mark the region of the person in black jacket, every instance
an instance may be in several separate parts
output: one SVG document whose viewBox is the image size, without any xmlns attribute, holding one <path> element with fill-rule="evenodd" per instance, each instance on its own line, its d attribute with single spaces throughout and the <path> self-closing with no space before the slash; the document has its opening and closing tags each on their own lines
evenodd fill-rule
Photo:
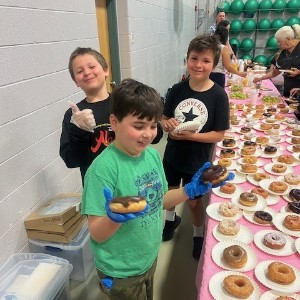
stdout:
<svg viewBox="0 0 300 300">
<path fill-rule="evenodd" d="M 83 183 L 86 171 L 92 162 L 114 139 L 114 134 L 111 129 L 109 122 L 110 110 L 110 95 L 107 90 L 105 81 L 109 73 L 109 69 L 104 57 L 96 50 L 89 48 L 76 48 L 70 56 L 68 68 L 71 76 L 76 85 L 84 91 L 86 97 L 78 103 L 70 103 L 70 107 L 65 113 L 62 125 L 62 131 L 60 141 L 60 155 L 68 168 L 80 168 L 81 175 Z M 158 143 L 163 133 L 159 126 L 157 135 L 153 143 Z"/>
</svg>

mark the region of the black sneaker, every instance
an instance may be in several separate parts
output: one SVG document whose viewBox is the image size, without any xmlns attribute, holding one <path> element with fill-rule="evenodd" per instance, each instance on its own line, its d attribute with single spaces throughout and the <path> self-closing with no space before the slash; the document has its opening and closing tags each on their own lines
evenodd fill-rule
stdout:
<svg viewBox="0 0 300 300">
<path fill-rule="evenodd" d="M 181 217 L 180 217 L 175 214 L 175 218 L 174 221 L 170 221 L 166 220 L 165 223 L 164 229 L 163 230 L 162 241 L 168 241 L 172 239 L 174 235 L 174 233 L 177 227 L 180 225 L 181 221 Z"/>
<path fill-rule="evenodd" d="M 193 256 L 195 260 L 199 260 L 201 253 L 203 243 L 204 239 L 204 237 L 193 237 L 193 249 L 192 256 Z"/>
</svg>

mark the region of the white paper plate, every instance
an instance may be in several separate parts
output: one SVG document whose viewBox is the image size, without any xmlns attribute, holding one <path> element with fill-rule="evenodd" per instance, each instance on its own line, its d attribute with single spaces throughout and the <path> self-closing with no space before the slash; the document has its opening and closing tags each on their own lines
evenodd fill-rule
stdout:
<svg viewBox="0 0 300 300">
<path fill-rule="evenodd" d="M 277 152 L 272 154 L 268 154 L 263 152 L 265 151 L 261 150 L 262 152 L 261 157 L 264 158 L 272 158 L 277 157 L 283 154 L 283 151 L 279 149 L 278 148 L 277 146 Z"/>
<path fill-rule="evenodd" d="M 232 296 L 228 294 L 225 290 L 223 286 L 223 280 L 228 276 L 233 275 L 237 275 L 244 276 L 248 278 L 252 284 L 254 288 L 253 292 L 247 300 L 259 300 L 260 298 L 260 289 L 256 282 L 251 278 L 243 274 L 243 273 L 231 271 L 224 271 L 216 273 L 212 276 L 209 282 L 209 290 L 212 296 L 215 300 L 232 300 L 239 299 Z"/>
<path fill-rule="evenodd" d="M 240 156 L 236 150 L 235 152 L 235 156 L 231 158 L 228 159 L 238 159 Z M 216 152 L 216 156 L 220 157 L 220 150 L 217 150 Z"/>
<path fill-rule="evenodd" d="M 293 202 L 291 198 L 290 199 L 289 194 L 286 194 L 282 196 L 283 199 L 288 202 Z"/>
<path fill-rule="evenodd" d="M 295 215 L 300 216 L 294 213 L 290 213 L 290 212 L 288 213 L 280 213 L 276 214 L 274 218 L 273 219 L 273 223 L 277 229 L 291 236 L 298 237 L 300 237 L 300 230 L 298 231 L 291 230 L 284 226 L 283 224 L 284 218 L 288 215 Z"/>
<path fill-rule="evenodd" d="M 286 191 L 282 193 L 278 193 L 274 192 L 273 191 L 269 189 L 270 184 L 275 181 L 273 180 L 275 179 L 264 179 L 259 182 L 259 186 L 263 188 L 269 192 L 271 194 L 280 196 L 287 195 L 289 192 L 291 188 L 287 183 L 287 185 L 288 187 Z"/>
<path fill-rule="evenodd" d="M 299 186 L 299 184 L 292 184 L 288 183 L 291 188 L 298 188 Z M 284 177 L 285 176 L 280 176 L 279 178 L 278 176 L 276 180 L 283 181 L 285 182 Z"/>
<path fill-rule="evenodd" d="M 299 162 L 295 156 L 294 158 L 298 161 L 294 161 L 292 164 L 284 163 L 282 164 L 286 164 L 287 166 L 291 166 L 292 167 L 296 166 L 300 164 L 300 160 Z M 272 161 L 275 163 L 281 163 L 283 162 L 279 162 L 278 159 L 278 157 L 274 158 L 272 158 Z"/>
<path fill-rule="evenodd" d="M 263 224 L 257 223 L 254 219 L 254 213 L 256 212 L 253 212 L 243 211 L 243 215 L 245 218 L 246 219 L 250 222 L 256 225 L 263 226 L 270 226 L 272 225 L 272 221 L 270 224 Z M 276 211 L 268 207 L 266 207 L 263 211 L 267 212 L 271 214 L 273 219 L 274 219 L 274 217 L 277 213 Z"/>
<path fill-rule="evenodd" d="M 188 121 L 183 123 L 182 123 L 177 126 L 174 130 L 173 132 L 176 133 L 178 133 L 182 131 L 187 131 L 198 132 L 203 128 L 202 122 L 198 121 Z M 206 118 L 207 120 L 207 117 Z M 200 130 L 199 129 L 200 127 Z"/>
<path fill-rule="evenodd" d="M 229 181 L 234 184 L 238 184 L 243 183 L 247 181 L 247 178 L 245 174 L 242 174 L 238 172 L 234 171 L 231 172 L 235 175 L 235 176 L 233 180 Z"/>
<path fill-rule="evenodd" d="M 256 130 L 259 131 L 265 131 L 265 130 L 260 128 L 260 124 L 256 124 L 252 127 Z"/>
<path fill-rule="evenodd" d="M 213 203 L 207 206 L 206 211 L 209 216 L 213 219 L 219 221 L 226 219 L 234 220 L 235 221 L 239 220 L 242 216 L 242 211 L 235 216 L 233 217 L 226 217 L 220 214 L 219 214 L 218 210 L 221 203 L 224 203 L 222 202 L 215 202 L 217 203 Z"/>
<path fill-rule="evenodd" d="M 259 186 L 259 181 L 256 181 L 254 178 L 254 174 L 248 174 L 247 176 L 247 180 L 252 184 L 258 186 Z M 267 174 L 271 177 L 268 179 L 274 179 L 274 177 L 273 177 L 269 174 Z M 264 171 L 263 173 L 265 173 Z"/>
<path fill-rule="evenodd" d="M 277 256 L 288 256 L 293 255 L 297 251 L 294 244 L 294 239 L 291 237 L 283 233 L 279 232 L 275 230 L 262 230 L 257 232 L 254 236 L 254 242 L 259 249 L 266 253 Z M 269 233 L 275 233 L 280 235 L 286 239 L 286 243 L 284 247 L 281 249 L 272 249 L 266 246 L 263 242 L 264 236 Z"/>
<path fill-rule="evenodd" d="M 292 153 L 293 157 L 297 160 L 297 166 L 300 162 L 300 153 Z"/>
<path fill-rule="evenodd" d="M 249 132 L 241 132 L 241 128 L 238 128 L 235 132 L 239 134 L 245 135 L 243 134 L 248 133 L 254 133 L 255 134 L 256 133 L 255 130 L 251 129 L 250 130 Z"/>
<path fill-rule="evenodd" d="M 225 235 L 221 233 L 217 230 L 218 224 L 213 228 L 213 230 L 212 232 L 214 237 L 219 241 L 224 241 L 233 240 L 242 242 L 246 244 L 250 244 L 253 240 L 253 234 L 250 229 L 248 229 L 245 225 L 239 224 L 240 225 L 240 229 L 237 235 L 233 236 L 227 235 Z"/>
<path fill-rule="evenodd" d="M 284 131 L 280 131 L 280 129 L 276 129 L 274 130 L 278 130 L 278 134 L 276 135 L 283 136 L 285 135 L 285 132 Z M 274 135 L 274 136 L 277 134 L 269 134 L 268 130 L 264 130 L 264 134 L 268 137 L 270 138 L 270 136 Z M 284 138 L 283 141 L 285 140 Z"/>
<path fill-rule="evenodd" d="M 292 139 L 293 138 L 289 137 L 288 138 L 287 137 L 285 141 L 290 144 L 292 145 L 295 143 L 292 143 Z M 299 136 L 299 138 L 300 138 L 300 137 Z"/>
<path fill-rule="evenodd" d="M 241 195 L 239 195 L 236 197 L 232 198 L 232 200 L 230 200 L 240 208 L 243 210 L 250 211 L 264 210 L 267 206 L 267 202 L 266 201 L 262 196 L 258 195 L 256 195 L 258 199 L 258 200 L 255 206 L 245 206 L 239 203 L 239 197 Z"/>
<path fill-rule="evenodd" d="M 254 272 L 256 277 L 262 284 L 271 289 L 276 291 L 285 293 L 286 292 L 295 293 L 299 291 L 300 291 L 300 283 L 299 285 L 300 279 L 300 272 L 294 267 L 290 265 L 283 262 L 285 264 L 291 267 L 294 271 L 296 276 L 296 280 L 291 284 L 288 285 L 278 284 L 268 279 L 267 274 L 267 266 L 276 260 L 267 260 L 261 262 L 256 265 Z"/>
<path fill-rule="evenodd" d="M 300 254 L 300 238 L 299 238 L 295 240 L 295 247 L 298 253 Z"/>
<path fill-rule="evenodd" d="M 294 152 L 293 149 L 293 145 L 290 145 L 285 148 L 290 152 L 294 153 L 295 154 L 299 154 L 300 156 L 300 152 Z"/>
<path fill-rule="evenodd" d="M 240 144 L 238 141 L 235 141 L 235 145 L 231 147 L 227 147 L 223 146 L 222 141 L 220 142 L 218 142 L 217 145 L 219 148 L 226 149 L 230 149 L 239 148 Z"/>
<path fill-rule="evenodd" d="M 257 162 L 254 164 L 259 167 L 260 167 L 264 165 L 266 163 L 261 159 L 257 159 Z M 242 164 L 246 164 L 243 162 L 243 157 L 239 158 L 237 162 L 242 165 Z"/>
<path fill-rule="evenodd" d="M 273 117 L 268 118 L 261 121 L 264 123 L 271 124 L 280 124 L 280 121 L 274 119 L 276 118 Z M 270 119 L 275 120 L 275 121 L 271 123 L 266 121 L 268 120 L 266 119 Z"/>
<path fill-rule="evenodd" d="M 262 154 L 262 150 L 257 148 L 256 149 L 256 150 L 254 154 L 252 154 L 253 156 L 260 157 Z M 241 150 L 238 150 L 238 155 L 241 156 L 248 156 L 246 155 L 241 154 Z"/>
<path fill-rule="evenodd" d="M 231 165 L 227 167 L 226 168 L 226 169 L 231 171 L 236 169 L 237 164 L 236 163 L 234 160 L 231 160 Z M 217 161 L 216 159 L 213 163 L 214 165 L 218 165 L 219 158 Z"/>
<path fill-rule="evenodd" d="M 267 143 L 261 143 L 257 141 L 257 137 L 255 137 L 250 140 L 254 142 L 255 142 L 259 145 L 263 145 L 262 146 L 266 145 L 270 143 L 270 138 L 268 137 L 265 138 L 269 139 L 265 142 Z"/>
<path fill-rule="evenodd" d="M 218 196 L 224 198 L 228 198 L 230 199 L 235 196 L 239 195 L 241 195 L 239 194 L 243 192 L 243 189 L 241 187 L 237 186 L 235 186 L 236 188 L 235 192 L 232 194 L 227 194 L 220 191 L 220 187 L 214 188 L 212 190 L 213 193 Z"/>
<path fill-rule="evenodd" d="M 275 175 L 279 176 L 281 175 L 285 175 L 289 173 L 293 173 L 293 168 L 289 165 L 283 163 L 279 163 L 285 165 L 287 167 L 286 171 L 281 173 L 277 173 L 273 171 L 272 170 L 273 165 L 277 163 L 269 163 L 264 166 L 264 170 L 269 173 Z"/>
<path fill-rule="evenodd" d="M 260 297 L 260 300 L 276 300 L 281 296 L 287 296 L 295 298 L 295 300 L 300 300 L 300 296 L 296 294 L 290 294 L 274 291 L 270 290 L 266 292 Z"/>
<path fill-rule="evenodd" d="M 252 173 L 242 171 L 242 169 L 241 165 L 237 165 L 236 168 L 237 172 L 238 172 L 245 175 L 258 173 L 259 171 L 259 173 L 263 172 L 263 170 L 259 168 L 257 168 L 256 172 Z"/>
<path fill-rule="evenodd" d="M 220 267 L 224 269 L 233 271 L 246 272 L 254 269 L 257 263 L 257 260 L 255 252 L 253 251 L 251 247 L 244 243 L 237 241 L 232 240 L 228 241 L 222 241 L 216 244 L 213 248 L 211 253 L 213 261 Z M 228 247 L 234 245 L 238 245 L 242 247 L 247 253 L 248 259 L 244 267 L 237 269 L 235 269 L 231 268 L 224 263 L 222 258 L 223 254 L 223 250 Z"/>
<path fill-rule="evenodd" d="M 285 134 L 289 137 L 300 137 L 300 136 L 296 136 L 292 134 L 292 131 L 287 131 Z"/>
</svg>

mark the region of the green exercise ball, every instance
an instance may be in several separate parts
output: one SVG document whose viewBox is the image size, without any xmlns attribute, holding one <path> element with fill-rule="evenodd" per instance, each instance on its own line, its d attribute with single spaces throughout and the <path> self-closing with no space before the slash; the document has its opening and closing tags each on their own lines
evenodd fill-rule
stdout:
<svg viewBox="0 0 300 300">
<path fill-rule="evenodd" d="M 236 14 L 237 15 L 241 13 L 244 8 L 244 2 L 241 0 L 235 0 L 231 3 L 230 10 L 232 14 Z"/>
<path fill-rule="evenodd" d="M 270 29 L 271 27 L 271 21 L 267 18 L 262 18 L 264 19 L 260 19 L 257 25 L 257 28 L 262 31 L 266 31 Z"/>
<path fill-rule="evenodd" d="M 300 1 L 298 0 L 290 0 L 287 2 L 287 6 L 286 7 L 288 12 L 291 13 L 298 13 L 298 12 L 300 9 Z"/>
<path fill-rule="evenodd" d="M 274 19 L 271 24 L 271 28 L 275 31 L 276 31 L 284 26 L 285 24 L 284 20 L 280 18 L 276 18 L 278 19 Z"/>
<path fill-rule="evenodd" d="M 272 55 L 267 58 L 267 63 L 265 64 L 269 66 L 270 64 L 271 66 L 271 61 L 273 60 L 274 56 L 275 55 Z"/>
<path fill-rule="evenodd" d="M 248 0 L 245 2 L 244 9 L 245 11 L 249 13 L 255 13 L 257 10 L 259 6 L 258 2 L 256 1 L 258 0 Z"/>
<path fill-rule="evenodd" d="M 275 13 L 279 14 L 283 13 L 285 8 L 286 8 L 287 4 L 286 4 L 285 0 L 275 0 L 272 7 L 273 8 Z"/>
<path fill-rule="evenodd" d="M 275 37 L 276 36 L 272 36 L 267 40 L 266 47 L 271 49 L 273 50 L 277 50 L 279 48 L 278 45 L 277 41 Z"/>
<path fill-rule="evenodd" d="M 240 47 L 240 43 L 238 39 L 236 38 L 231 38 L 229 41 L 229 43 L 232 47 L 232 45 L 236 45 L 237 49 L 238 48 Z"/>
<path fill-rule="evenodd" d="M 267 59 L 265 55 L 258 55 L 254 58 L 254 62 L 264 65 L 266 65 L 267 61 Z"/>
<path fill-rule="evenodd" d="M 286 26 L 291 26 L 295 24 L 300 24 L 300 20 L 299 18 L 294 16 L 295 17 L 290 17 L 286 22 Z"/>
<path fill-rule="evenodd" d="M 242 27 L 243 31 L 249 33 L 253 32 L 256 28 L 256 22 L 252 19 L 246 19 L 244 22 Z"/>
<path fill-rule="evenodd" d="M 271 9 L 273 4 L 271 0 L 263 0 L 259 3 L 259 7 L 260 13 L 264 13 L 262 14 L 268 13 Z"/>
<path fill-rule="evenodd" d="M 254 42 L 253 40 L 249 38 L 245 38 L 241 43 L 240 47 L 244 52 L 248 52 L 252 50 L 254 47 Z"/>
<path fill-rule="evenodd" d="M 234 20 L 230 23 L 230 32 L 237 33 L 239 33 L 241 31 L 242 27 L 242 22 L 240 20 L 236 19 Z"/>
<path fill-rule="evenodd" d="M 251 60 L 252 62 L 253 57 L 252 56 L 248 54 L 245 54 L 241 56 L 241 59 Z"/>
<path fill-rule="evenodd" d="M 226 0 L 223 4 L 223 7 L 222 7 L 225 13 L 229 13 L 230 11 L 230 3 L 227 1 Z"/>
</svg>

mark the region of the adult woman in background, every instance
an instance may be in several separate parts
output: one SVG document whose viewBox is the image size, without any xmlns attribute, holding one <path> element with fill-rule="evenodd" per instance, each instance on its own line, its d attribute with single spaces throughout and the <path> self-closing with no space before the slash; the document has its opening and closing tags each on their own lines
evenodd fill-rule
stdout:
<svg viewBox="0 0 300 300">
<path fill-rule="evenodd" d="M 296 24 L 292 26 L 285 26 L 281 28 L 276 32 L 275 37 L 281 50 L 274 69 L 270 72 L 263 76 L 259 78 L 254 78 L 254 83 L 261 80 L 268 79 L 275 77 L 280 74 L 281 70 L 285 70 L 283 74 L 284 80 L 283 97 L 290 97 L 290 91 L 294 88 L 300 86 L 300 25 Z"/>
<path fill-rule="evenodd" d="M 212 80 L 219 85 L 224 88 L 225 86 L 225 74 L 226 70 L 231 73 L 242 77 L 246 77 L 247 73 L 245 72 L 241 72 L 237 70 L 232 66 L 231 61 L 231 53 L 229 49 L 226 45 L 226 43 L 228 40 L 228 29 L 225 27 L 221 26 L 217 26 L 217 28 L 214 35 L 217 36 L 220 42 L 221 53 L 220 57 L 219 62 L 210 75 L 210 79 Z"/>
</svg>

